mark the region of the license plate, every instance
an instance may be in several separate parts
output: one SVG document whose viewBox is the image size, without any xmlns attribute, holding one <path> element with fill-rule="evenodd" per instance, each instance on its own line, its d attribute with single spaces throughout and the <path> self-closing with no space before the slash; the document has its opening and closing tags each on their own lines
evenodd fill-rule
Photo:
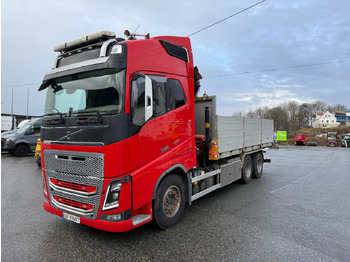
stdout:
<svg viewBox="0 0 350 262">
<path fill-rule="evenodd" d="M 68 220 L 72 221 L 76 223 L 79 223 L 80 225 L 80 217 L 76 216 L 66 213 L 63 212 L 63 218 L 67 219 Z"/>
</svg>

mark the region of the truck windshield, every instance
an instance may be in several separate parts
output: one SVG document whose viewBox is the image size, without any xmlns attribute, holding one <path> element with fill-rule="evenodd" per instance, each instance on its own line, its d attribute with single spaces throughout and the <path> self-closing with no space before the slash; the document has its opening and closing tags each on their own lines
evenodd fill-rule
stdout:
<svg viewBox="0 0 350 262">
<path fill-rule="evenodd" d="M 328 137 L 329 140 L 336 140 L 336 135 L 334 134 L 329 134 Z"/>
<path fill-rule="evenodd" d="M 25 133 L 32 125 L 32 123 L 28 122 L 26 123 L 19 128 L 15 131 L 16 133 L 21 134 Z"/>
<path fill-rule="evenodd" d="M 45 111 L 45 115 L 51 115 L 58 114 L 62 115 L 87 114 L 96 114 L 97 111 L 100 115 L 112 114 L 118 114 L 122 112 L 124 103 L 125 77 L 125 70 L 111 69 L 104 69 L 93 71 L 80 73 L 66 76 L 50 80 L 46 96 Z"/>
</svg>

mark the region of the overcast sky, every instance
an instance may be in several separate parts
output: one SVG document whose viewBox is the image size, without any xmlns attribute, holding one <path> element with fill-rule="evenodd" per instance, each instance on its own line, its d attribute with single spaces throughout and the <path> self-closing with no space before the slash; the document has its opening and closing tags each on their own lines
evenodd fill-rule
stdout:
<svg viewBox="0 0 350 262">
<path fill-rule="evenodd" d="M 310 103 L 320 100 L 332 105 L 341 104 L 350 107 L 350 1 L 342 0 L 283 0 L 266 0 L 265 2 L 190 37 L 194 56 L 194 61 L 203 77 L 201 81 L 201 95 L 205 90 L 208 95 L 217 95 L 217 114 L 230 115 L 238 111 L 246 111 L 264 106 L 273 107 L 285 101 L 295 100 L 300 103 Z M 114 31 L 121 38 L 125 29 L 133 31 L 139 26 L 137 33 L 150 33 L 151 37 L 165 35 L 187 36 L 205 27 L 260 1 L 254 0 L 187 1 L 183 0 L 171 1 L 158 0 L 154 1 L 74 0 L 1 0 L 1 113 L 11 113 L 11 93 L 14 92 L 14 114 L 27 114 L 27 93 L 29 89 L 29 115 L 43 115 L 45 91 L 37 91 L 45 73 L 50 70 L 57 53 L 53 53 L 53 47 L 80 37 L 104 30 Z"/>
</svg>

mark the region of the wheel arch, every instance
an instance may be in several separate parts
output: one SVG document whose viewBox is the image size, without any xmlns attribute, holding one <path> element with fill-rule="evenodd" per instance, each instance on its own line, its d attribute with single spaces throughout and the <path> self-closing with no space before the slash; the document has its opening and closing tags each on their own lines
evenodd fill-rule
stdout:
<svg viewBox="0 0 350 262">
<path fill-rule="evenodd" d="M 21 145 L 23 145 L 29 148 L 30 150 L 30 147 L 28 143 L 24 142 L 20 142 L 16 144 L 15 147 L 15 148 Z"/>
<path fill-rule="evenodd" d="M 152 196 L 152 200 L 155 200 L 156 195 L 158 188 L 160 184 L 164 179 L 166 177 L 169 175 L 174 174 L 176 174 L 182 178 L 184 182 L 185 190 L 185 195 L 187 200 L 188 198 L 188 194 L 189 176 L 188 177 L 187 172 L 186 168 L 183 165 L 179 164 L 176 164 L 165 171 L 160 175 L 154 187 L 154 188 Z"/>
</svg>

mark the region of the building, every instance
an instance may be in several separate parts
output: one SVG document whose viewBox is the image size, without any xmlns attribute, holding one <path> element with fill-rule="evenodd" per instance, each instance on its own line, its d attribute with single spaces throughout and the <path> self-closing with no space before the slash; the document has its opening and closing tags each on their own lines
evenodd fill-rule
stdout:
<svg viewBox="0 0 350 262">
<path fill-rule="evenodd" d="M 23 115 L 18 115 L 12 114 L 14 115 L 3 113 L 1 115 L 1 132 L 11 130 L 17 127 L 17 126 L 22 120 L 41 117 L 43 116 L 35 116 L 29 115 L 31 116 Z"/>
<path fill-rule="evenodd" d="M 337 117 L 333 114 L 328 111 L 324 113 L 317 113 L 316 116 L 315 120 L 312 124 L 313 128 L 327 128 L 338 127 L 340 124 L 340 122 L 337 122 Z"/>
<path fill-rule="evenodd" d="M 350 110 L 348 110 L 344 113 L 342 113 L 336 112 L 335 117 L 337 118 L 337 122 L 341 123 L 339 124 L 341 125 L 350 126 Z"/>
</svg>

